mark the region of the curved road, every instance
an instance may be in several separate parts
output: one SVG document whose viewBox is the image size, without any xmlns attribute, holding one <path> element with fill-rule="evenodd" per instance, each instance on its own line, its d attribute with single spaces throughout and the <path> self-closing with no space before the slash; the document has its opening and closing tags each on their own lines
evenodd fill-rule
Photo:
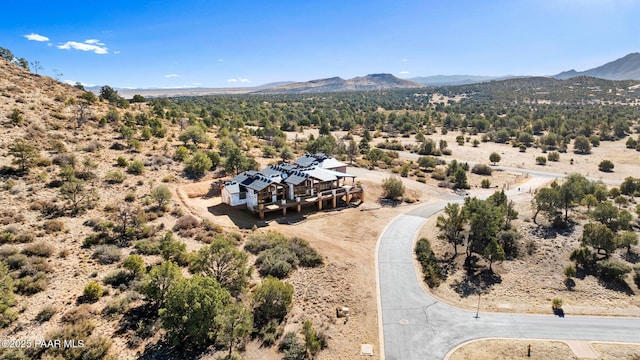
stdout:
<svg viewBox="0 0 640 360">
<path fill-rule="evenodd" d="M 585 316 L 559 318 L 553 315 L 534 315 L 499 313 L 481 313 L 477 319 L 475 312 L 459 309 L 441 302 L 422 289 L 415 271 L 413 255 L 413 240 L 423 223 L 443 209 L 447 200 L 418 207 L 409 213 L 396 216 L 382 233 L 378 242 L 377 261 L 380 313 L 383 332 L 381 339 L 381 352 L 386 360 L 411 360 L 442 359 L 455 346 L 473 339 L 494 337 L 533 339 L 592 340 L 640 343 L 640 319 L 634 318 L 595 317 Z M 506 194 L 513 195 L 519 193 L 513 189 Z M 461 198 L 456 196 L 452 201 L 462 202 Z"/>
</svg>

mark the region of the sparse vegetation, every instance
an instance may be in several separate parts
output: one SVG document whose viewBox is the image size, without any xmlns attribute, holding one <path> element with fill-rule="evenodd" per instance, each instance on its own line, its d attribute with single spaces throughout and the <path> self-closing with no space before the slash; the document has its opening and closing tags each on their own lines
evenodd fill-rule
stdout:
<svg viewBox="0 0 640 360">
<path fill-rule="evenodd" d="M 85 286 L 83 291 L 83 295 L 87 301 L 92 302 L 94 302 L 101 298 L 104 292 L 103 288 L 97 283 L 95 281 L 91 281 L 93 282 L 90 282 Z"/>
<path fill-rule="evenodd" d="M 18 337 L 38 332 L 38 326 L 58 328 L 48 334 L 85 337 L 89 350 L 23 352 L 27 358 L 100 358 L 107 354 L 110 342 L 93 331 L 93 327 L 115 329 L 113 342 L 130 346 L 116 351 L 129 358 L 141 349 L 155 349 L 164 339 L 200 337 L 198 344 L 232 352 L 242 349 L 248 332 L 270 345 L 295 323 L 304 328 L 284 335 L 281 350 L 286 358 L 311 358 L 322 343 L 323 323 L 316 323 L 323 304 L 310 304 L 297 290 L 335 293 L 324 282 L 340 282 L 343 296 L 336 300 L 360 305 L 367 300 L 353 294 L 358 287 L 346 287 L 340 270 L 350 277 L 371 270 L 364 264 L 334 268 L 333 254 L 327 253 L 327 261 L 304 240 L 284 235 L 262 236 L 262 229 L 230 235 L 225 223 L 210 224 L 186 214 L 205 214 L 181 203 L 197 193 L 182 193 L 193 177 L 206 176 L 214 181 L 271 162 L 294 159 L 306 151 L 324 151 L 344 162 L 397 175 L 410 191 L 394 197 L 410 203 L 428 198 L 415 189 L 414 181 L 451 188 L 518 186 L 508 171 L 494 171 L 492 179 L 469 175 L 469 165 L 442 159 L 452 151 L 446 144 L 456 142 L 456 157 L 470 150 L 482 155 L 470 160 L 483 162 L 491 152 L 503 155 L 488 161 L 513 166 L 512 154 L 520 150 L 524 168 L 532 168 L 536 155 L 544 155 L 555 173 L 565 172 L 570 161 L 574 169 L 595 176 L 600 160 L 610 158 L 617 174 L 628 174 L 628 161 L 611 152 L 611 142 L 621 138 L 625 147 L 636 150 L 638 109 L 622 104 L 638 97 L 627 90 L 632 83 L 583 78 L 579 87 L 573 82 L 519 79 L 424 91 L 425 96 L 415 97 L 415 91 L 397 90 L 381 92 L 308 95 L 272 95 L 143 99 L 137 95 L 131 108 L 113 88 L 104 87 L 99 102 L 93 94 L 56 83 L 50 88 L 46 77 L 21 74 L 20 79 L 0 89 L 6 135 L 0 147 L 7 158 L 0 182 L 4 209 L 0 212 L 1 257 L 6 271 L 0 273 L 0 327 Z M 434 237 L 430 274 L 438 282 L 455 270 L 466 271 L 460 287 L 489 277 L 510 283 L 504 275 L 515 267 L 508 264 L 490 275 L 491 264 L 519 257 L 525 265 L 537 261 L 562 270 L 570 250 L 551 248 L 547 235 L 579 244 L 564 275 L 582 287 L 583 275 L 596 276 L 613 307 L 623 309 L 619 294 L 640 283 L 640 271 L 630 266 L 637 259 L 637 217 L 633 214 L 640 188 L 638 179 L 630 178 L 610 191 L 602 184 L 578 181 L 569 187 L 563 179 L 546 189 L 532 189 L 535 215 L 528 212 L 511 227 L 514 209 L 498 195 L 484 206 L 471 200 L 458 208 L 462 230 L 454 226 L 450 234 Z M 196 276 L 213 277 L 220 292 L 229 291 L 228 303 L 206 317 L 214 323 L 197 322 L 184 313 L 190 325 L 209 326 L 207 335 L 174 319 L 177 330 L 158 331 L 161 323 L 166 320 L 167 295 L 174 284 L 183 283 L 187 265 Z M 303 318 L 298 310 L 289 316 L 265 316 L 256 294 L 267 283 L 249 275 L 253 264 L 259 275 L 287 278 L 296 287 L 295 308 L 306 310 Z M 34 293 L 40 299 L 64 290 L 77 297 L 92 279 L 103 292 L 102 296 L 77 300 L 100 303 L 77 307 L 73 300 L 24 312 Z M 314 288 L 306 290 L 294 268 L 325 263 L 327 267 L 303 270 Z M 601 105 L 587 103 L 590 86 L 600 86 Z M 333 239 L 348 244 L 374 232 L 364 231 Z M 239 260 L 238 273 L 226 273 L 215 266 Z M 492 167 L 480 164 L 470 168 L 473 174 L 491 175 Z M 327 248 L 324 240 L 310 232 L 310 243 Z M 362 180 L 369 193 L 380 194 L 378 185 Z M 280 281 L 282 303 L 286 304 L 288 284 Z M 572 150 L 580 154 L 559 162 L 560 154 Z M 370 219 L 380 211 L 359 212 L 355 216 Z M 574 293 L 565 293 L 566 303 L 574 304 Z M 58 282 L 71 271 L 75 281 Z M 250 319 L 255 309 L 258 316 L 255 330 Z M 269 217 L 255 227 L 274 225 Z M 441 104 L 433 91 L 446 92 Z M 217 196 L 213 185 L 205 198 Z M 418 154 L 410 161 L 403 152 Z M 617 175 L 600 173 L 608 181 Z M 350 209 L 335 216 L 352 216 Z M 13 72 L 3 72 L 11 82 Z M 40 89 L 32 91 L 31 79 Z M 219 217 L 219 209 L 208 209 Z"/>
<path fill-rule="evenodd" d="M 385 198 L 394 200 L 404 195 L 405 189 L 404 185 L 402 182 L 402 180 L 394 176 L 385 179 L 382 185 L 384 192 L 384 196 Z"/>
<path fill-rule="evenodd" d="M 431 287 L 437 287 L 441 283 L 443 275 L 434 253 L 431 249 L 430 243 L 427 238 L 420 238 L 416 244 L 415 253 L 418 261 L 421 265 L 425 282 Z"/>
</svg>

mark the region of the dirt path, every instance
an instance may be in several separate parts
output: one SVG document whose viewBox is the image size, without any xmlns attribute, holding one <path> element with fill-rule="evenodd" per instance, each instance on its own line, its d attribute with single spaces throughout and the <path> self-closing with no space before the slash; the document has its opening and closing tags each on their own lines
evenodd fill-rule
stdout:
<svg viewBox="0 0 640 360">
<path fill-rule="evenodd" d="M 182 205 L 184 212 L 202 219 L 208 219 L 230 231 L 249 233 L 253 231 L 276 230 L 288 236 L 299 236 L 310 242 L 326 259 L 323 267 L 297 270 L 286 280 L 294 285 L 294 307 L 288 317 L 285 331 L 297 331 L 305 320 L 312 320 L 316 327 L 324 330 L 330 339 L 329 347 L 319 354 L 318 359 L 350 359 L 359 358 L 361 344 L 374 344 L 374 356 L 369 359 L 380 359 L 375 266 L 375 251 L 378 238 L 388 221 L 397 215 L 411 210 L 423 203 L 443 196 L 441 188 L 405 179 L 408 193 L 418 200 L 416 204 L 386 205 L 377 201 L 382 195 L 381 181 L 389 174 L 357 168 L 358 179 L 366 188 L 366 202 L 355 208 L 348 208 L 318 212 L 309 210 L 300 215 L 293 213 L 286 218 L 274 213 L 268 214 L 263 221 L 244 209 L 235 209 L 221 203 L 220 196 L 209 197 L 211 179 L 173 188 L 175 201 Z M 276 359 L 281 355 L 269 354 L 267 358 L 257 350 L 243 354 L 245 359 Z M 350 319 L 345 323 L 343 318 L 335 318 L 335 308 L 344 306 L 350 308 Z M 252 230 L 254 224 L 258 230 Z"/>
</svg>

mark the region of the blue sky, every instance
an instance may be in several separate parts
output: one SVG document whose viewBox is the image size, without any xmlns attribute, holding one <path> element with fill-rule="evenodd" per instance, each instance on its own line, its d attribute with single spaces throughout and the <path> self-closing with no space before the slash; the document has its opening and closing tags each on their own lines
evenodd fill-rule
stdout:
<svg viewBox="0 0 640 360">
<path fill-rule="evenodd" d="M 300 81 L 337 76 L 348 78 L 374 73 L 390 73 L 403 78 L 443 74 L 500 75 L 548 75 L 571 69 L 586 70 L 640 50 L 640 0 L 452 0 L 448 1 L 312 0 L 286 1 L 282 0 L 84 1 L 36 1 L 11 1 L 3 3 L 0 15 L 0 46 L 10 49 L 16 56 L 40 62 L 44 75 L 62 74 L 60 80 L 118 87 L 220 87 L 253 86 L 276 81 Z"/>
</svg>

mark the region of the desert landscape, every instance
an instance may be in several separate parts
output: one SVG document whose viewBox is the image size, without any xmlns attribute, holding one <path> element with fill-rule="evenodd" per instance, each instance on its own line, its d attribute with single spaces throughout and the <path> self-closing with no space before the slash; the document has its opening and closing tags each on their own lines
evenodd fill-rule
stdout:
<svg viewBox="0 0 640 360">
<path fill-rule="evenodd" d="M 599 204 L 609 204 L 615 211 L 615 237 L 638 232 L 638 146 L 639 114 L 631 87 L 638 82 L 592 82 L 624 93 L 604 106 L 565 108 L 564 102 L 581 103 L 582 91 L 593 93 L 593 86 L 549 82 L 562 101 L 528 98 L 517 106 L 524 115 L 507 112 L 511 94 L 501 86 L 529 89 L 527 80 L 509 80 L 473 88 L 388 90 L 317 96 L 307 94 L 239 95 L 146 99 L 138 94 L 126 100 L 107 85 L 96 94 L 29 71 L 5 59 L 0 59 L 0 130 L 2 206 L 0 217 L 2 299 L 1 338 L 35 341 L 63 338 L 82 340 L 83 346 L 75 348 L 8 346 L 0 350 L 0 358 L 80 358 L 323 359 L 383 358 L 377 272 L 377 247 L 380 236 L 396 216 L 451 199 L 486 198 L 504 189 L 518 194 L 509 198 L 516 213 L 508 228 L 519 234 L 509 258 L 488 261 L 485 253 L 477 253 L 475 267 L 467 267 L 468 242 L 457 245 L 458 256 L 442 235 L 435 216 L 425 220 L 414 239 L 428 238 L 441 275 L 437 287 L 423 283 L 424 291 L 455 307 L 486 312 L 553 314 L 556 298 L 564 315 L 640 317 L 638 242 L 617 243 L 600 259 L 597 246 L 584 241 L 584 225 L 600 221 L 591 214 Z M 291 161 L 307 153 L 326 153 L 343 162 L 366 192 L 362 203 L 320 211 L 310 206 L 299 213 L 268 212 L 263 220 L 242 206 L 234 208 L 222 202 L 220 186 L 243 171 L 259 171 L 268 165 Z M 581 357 L 578 345 L 545 340 L 501 339 L 472 342 L 449 355 L 452 359 L 509 357 L 532 342 L 538 358 Z M 566 176 L 576 173 L 607 194 L 595 203 L 569 202 L 562 227 L 552 221 L 565 215 L 559 203 L 535 216 L 541 190 L 563 188 Z M 640 346 L 594 342 L 590 348 L 597 358 L 638 358 Z M 615 261 L 621 272 L 611 281 L 601 277 L 604 261 Z M 570 259 L 575 250 L 589 246 L 595 254 L 581 263 Z M 574 117 L 588 117 L 593 120 L 579 132 L 568 131 Z M 495 102 L 473 104 L 473 94 L 503 95 Z M 470 289 L 464 285 L 490 272 L 492 280 Z M 390 179 L 402 184 L 400 194 L 390 194 Z M 588 152 L 576 148 L 579 136 L 588 140 Z M 361 355 L 361 345 L 372 345 L 373 354 Z M 423 279 L 421 264 L 415 260 L 415 274 Z M 613 117 L 609 123 L 594 121 L 604 114 Z M 630 215 L 623 226 L 619 213 Z M 408 106 L 405 99 L 411 96 L 417 100 Z M 567 275 L 566 267 L 574 267 L 574 275 Z M 605 160 L 615 167 L 603 170 Z M 471 224 L 463 226 L 467 239 Z M 532 98 L 540 92 L 535 83 Z"/>
</svg>

